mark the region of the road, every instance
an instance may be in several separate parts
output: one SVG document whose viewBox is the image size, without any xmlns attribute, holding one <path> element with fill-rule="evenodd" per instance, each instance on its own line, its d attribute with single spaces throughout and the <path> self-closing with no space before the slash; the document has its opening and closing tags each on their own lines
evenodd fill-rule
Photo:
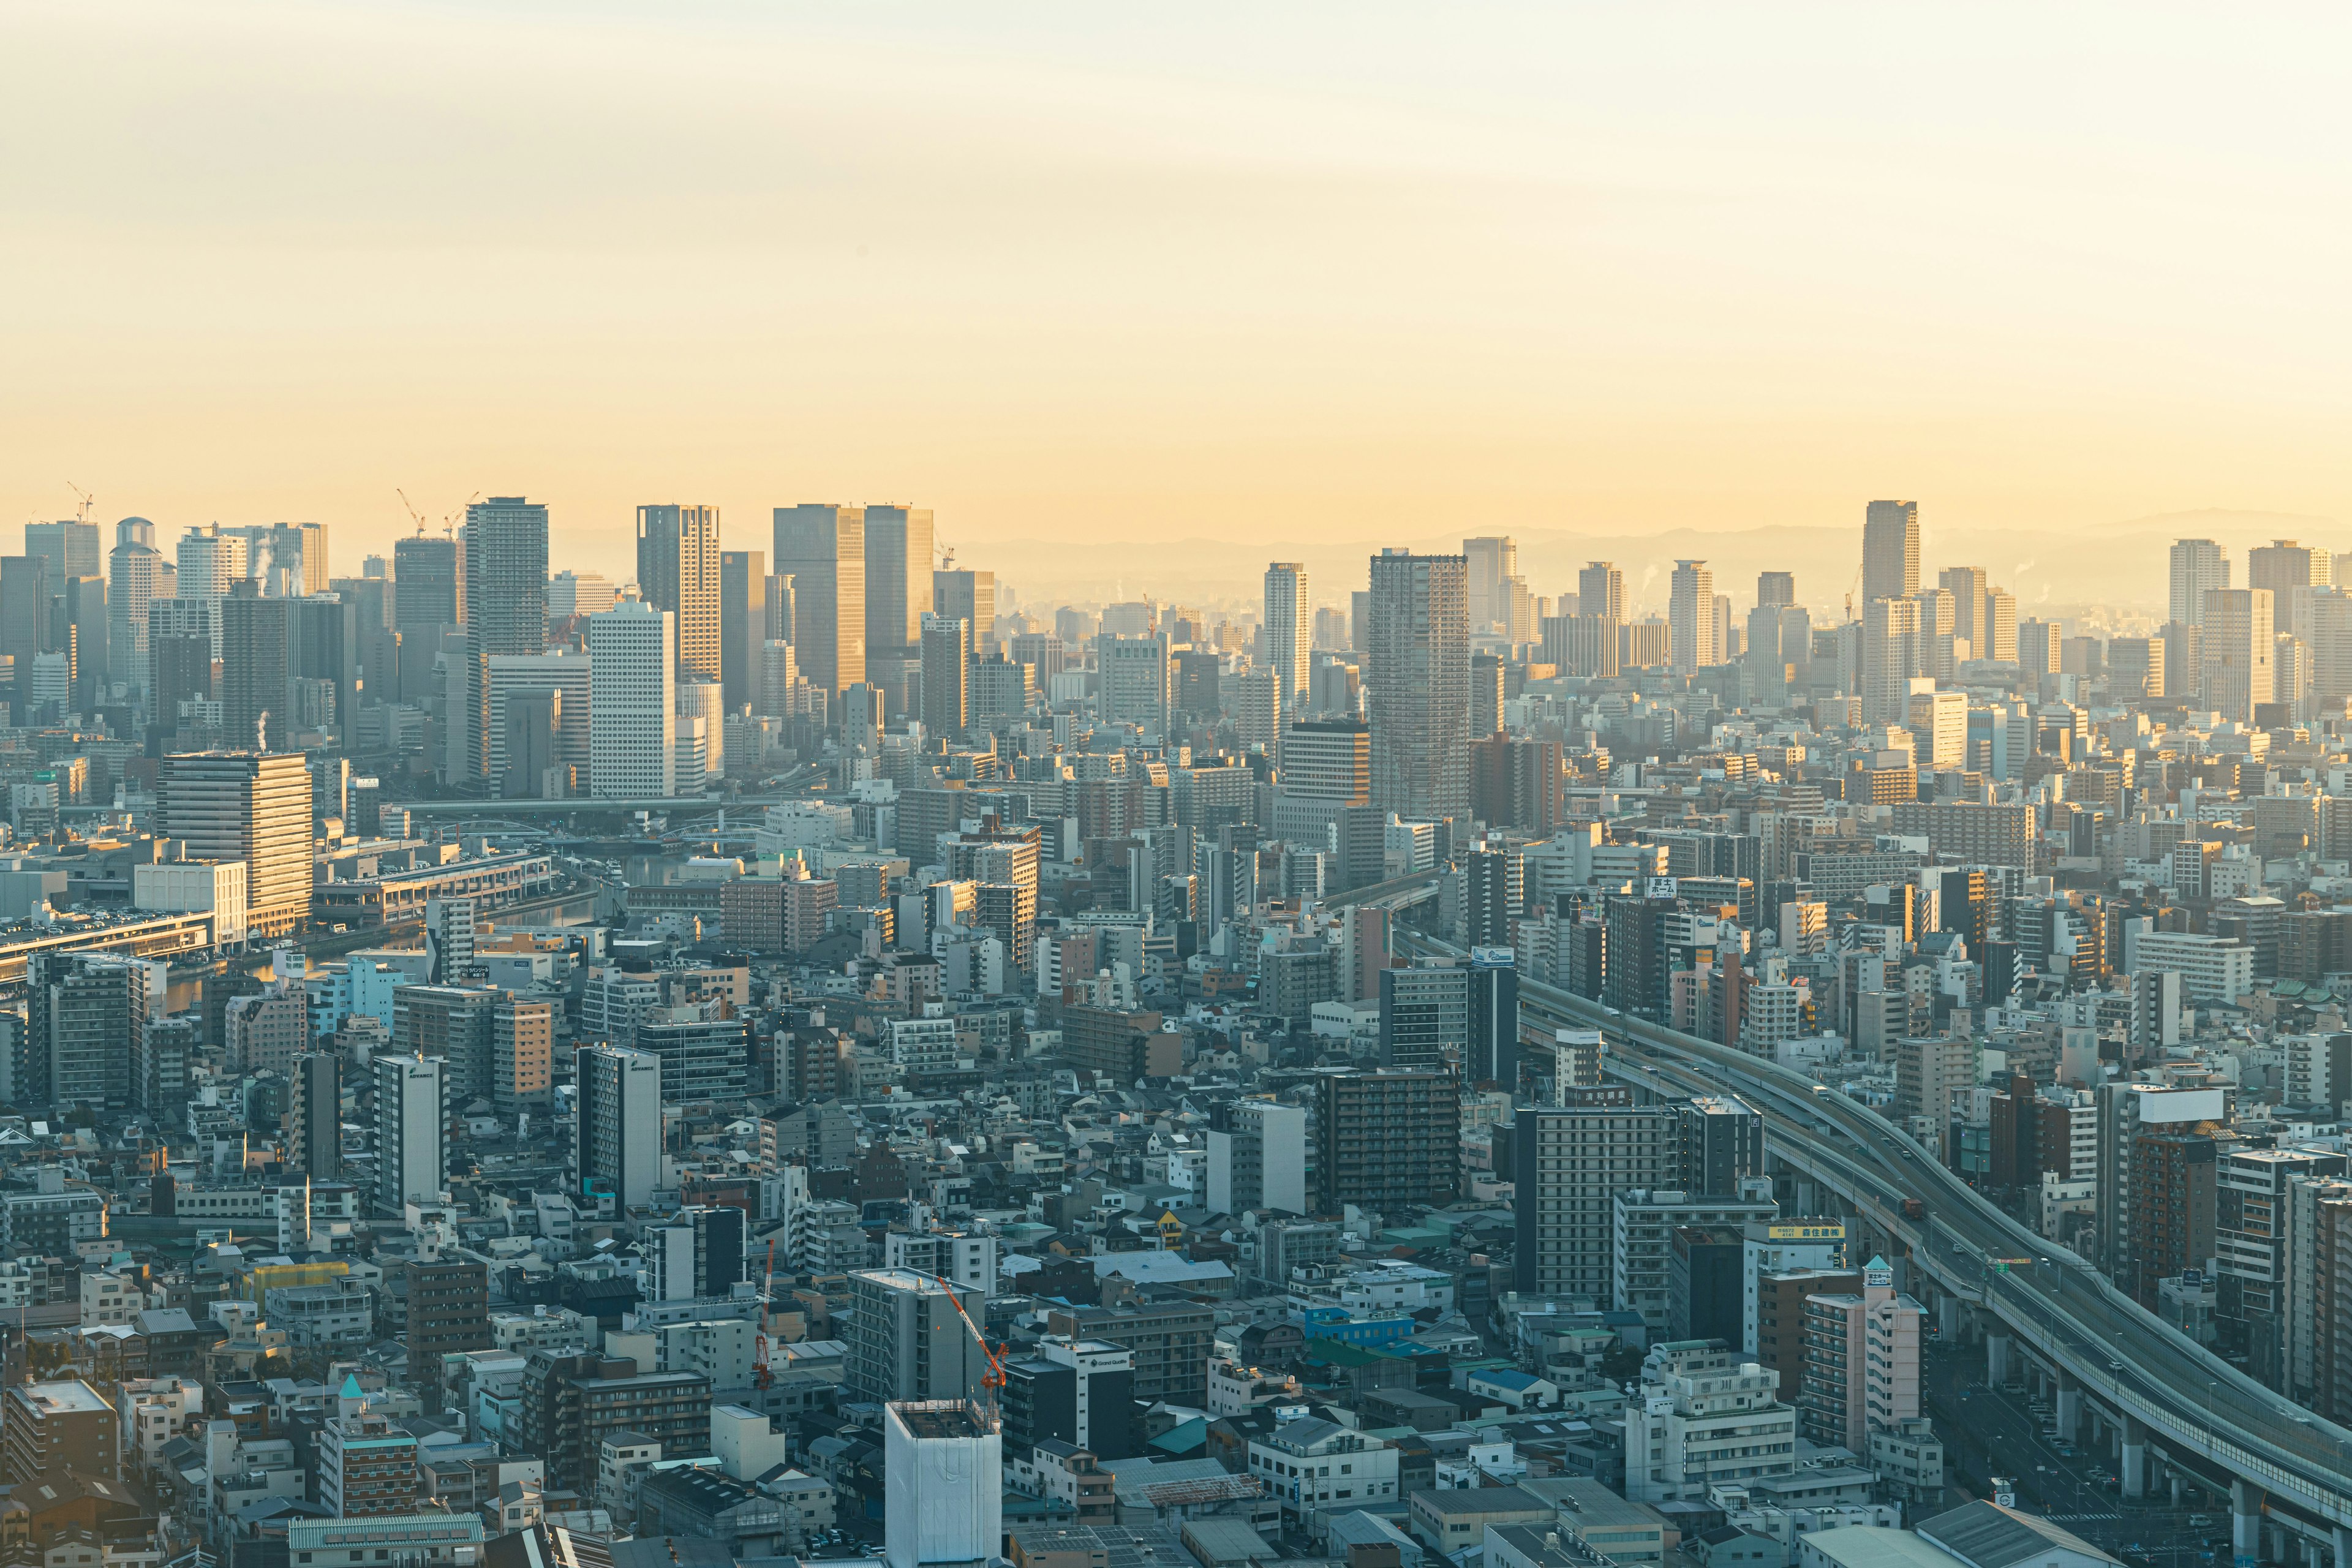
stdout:
<svg viewBox="0 0 2352 1568">
<path fill-rule="evenodd" d="M 1911 1247 L 1914 1265 L 1941 1289 L 1990 1308 L 2034 1351 L 2079 1381 L 2086 1394 L 2166 1436 L 2176 1461 L 2193 1454 L 2213 1473 L 2243 1477 L 2308 1528 L 2352 1524 L 2352 1436 L 2250 1379 L 2124 1296 L 2073 1255 L 2055 1249 L 1996 1208 L 1877 1113 L 1803 1075 L 1760 1058 L 1622 1015 L 1596 1003 L 1522 976 L 1518 992 L 1523 1020 L 1543 1026 L 1603 1029 L 1612 1067 L 1622 1076 L 1649 1075 L 1664 1091 L 1740 1092 L 1765 1113 L 1768 1139 L 1780 1157 L 1831 1185 L 1884 1232 Z M 1399 947 L 1458 955 L 1458 951 L 1418 933 L 1399 931 Z M 2034 1258 L 2024 1267 L 1999 1268 L 1995 1259 Z M 1906 1217 L 1905 1200 L 1917 1199 L 1921 1216 Z"/>
</svg>

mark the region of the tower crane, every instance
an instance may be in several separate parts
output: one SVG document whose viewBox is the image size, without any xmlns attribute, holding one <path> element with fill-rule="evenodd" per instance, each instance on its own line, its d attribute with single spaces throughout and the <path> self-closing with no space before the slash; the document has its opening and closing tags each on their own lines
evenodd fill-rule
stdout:
<svg viewBox="0 0 2352 1568">
<path fill-rule="evenodd" d="M 1851 622 L 1854 617 L 1854 597 L 1861 585 L 1865 567 L 1858 564 L 1854 576 L 1844 596 L 1844 604 L 1847 621 Z"/>
<path fill-rule="evenodd" d="M 773 1266 L 775 1243 L 772 1236 L 768 1242 L 766 1269 L 763 1282 L 760 1328 L 755 1339 L 754 1387 L 764 1390 L 772 1385 L 769 1332 L 772 1312 Z"/>
<path fill-rule="evenodd" d="M 68 488 L 79 497 L 78 520 L 84 524 L 89 523 L 91 511 L 94 507 L 94 497 L 71 481 L 67 481 Z"/>
<path fill-rule="evenodd" d="M 1001 1349 L 991 1346 L 983 1332 L 964 1307 L 957 1285 L 936 1274 L 924 1274 L 942 1286 L 962 1321 L 981 1348 L 989 1368 L 982 1377 L 982 1406 L 992 1421 L 997 1415 L 999 1393 L 1006 1383 L 1005 1367 Z"/>
<path fill-rule="evenodd" d="M 417 535 L 422 536 L 425 531 L 426 521 L 425 518 L 405 497 L 404 490 L 395 486 L 395 492 L 415 524 Z"/>
</svg>

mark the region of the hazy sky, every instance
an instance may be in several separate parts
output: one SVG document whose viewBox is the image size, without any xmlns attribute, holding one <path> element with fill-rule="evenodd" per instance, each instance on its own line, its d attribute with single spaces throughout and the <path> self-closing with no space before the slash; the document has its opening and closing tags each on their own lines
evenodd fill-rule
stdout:
<svg viewBox="0 0 2352 1568">
<path fill-rule="evenodd" d="M 1942 527 L 2055 529 L 2207 505 L 2352 518 L 2343 435 L 2352 405 L 2352 117 L 2342 11 L 2066 6 L 1003 5 L 5 3 L 0 5 L 0 542 L 26 518 L 71 515 L 69 479 L 97 492 L 100 520 L 329 521 L 341 570 L 402 529 L 395 485 L 436 517 L 475 492 L 527 493 L 555 507 L 557 560 L 627 574 L 631 507 L 656 499 L 721 504 L 731 545 L 763 546 L 768 507 L 798 500 L 919 501 L 976 563 L 992 541 L 1061 539 L 1086 552 L 1122 528 L 1231 541 L 1242 570 L 1269 540 L 1415 539 L 1496 531 L 1858 526 L 1870 496 L 1910 496 Z"/>
</svg>

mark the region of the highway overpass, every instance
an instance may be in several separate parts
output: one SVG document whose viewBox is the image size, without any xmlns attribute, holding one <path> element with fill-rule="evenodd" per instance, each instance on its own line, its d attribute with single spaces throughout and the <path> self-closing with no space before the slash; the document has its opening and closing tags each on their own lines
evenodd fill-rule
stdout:
<svg viewBox="0 0 2352 1568">
<path fill-rule="evenodd" d="M 2263 1559 L 2264 1516 L 2284 1531 L 2329 1548 L 2336 1568 L 2352 1568 L 2352 1436 L 2226 1363 L 2119 1292 L 2087 1264 L 2009 1217 L 1878 1113 L 1799 1072 L 1727 1047 L 1638 1019 L 1523 975 L 1518 985 L 1523 1024 L 1601 1030 L 1606 1071 L 1671 1092 L 1738 1092 L 1765 1115 L 1769 1155 L 1801 1180 L 1813 1182 L 1908 1252 L 1911 1289 L 1956 1299 L 1980 1313 L 1991 1359 L 2028 1350 L 2059 1373 L 2062 1425 L 2089 1399 L 2120 1429 L 2125 1489 L 2137 1496 L 2146 1484 L 2150 1444 L 2209 1486 L 2231 1489 L 2234 1545 L 2241 1563 Z M 1416 932 L 1399 931 L 1396 945 L 1406 951 L 1458 957 L 1460 951 Z M 1919 1216 L 1906 1215 L 1905 1199 L 1919 1200 Z"/>
</svg>

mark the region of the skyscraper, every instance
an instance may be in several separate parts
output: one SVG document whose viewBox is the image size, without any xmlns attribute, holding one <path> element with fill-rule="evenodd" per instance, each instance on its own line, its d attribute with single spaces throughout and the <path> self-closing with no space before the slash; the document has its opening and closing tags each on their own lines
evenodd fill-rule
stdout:
<svg viewBox="0 0 2352 1568">
<path fill-rule="evenodd" d="M 1676 671 L 1688 671 L 1717 663 L 1717 605 L 1711 571 L 1703 560 L 1678 560 L 1671 580 L 1669 633 L 1672 665 Z"/>
<path fill-rule="evenodd" d="M 648 1204 L 661 1176 L 661 1059 L 651 1054 L 608 1046 L 582 1047 L 573 1054 L 578 1100 L 572 1161 L 573 1192 L 589 1199 L 610 1194 L 621 1211 Z"/>
<path fill-rule="evenodd" d="M 766 552 L 728 551 L 720 553 L 719 622 L 722 690 L 725 711 L 734 715 L 749 704 L 755 712 L 765 712 L 760 687 L 762 650 L 770 635 L 769 586 Z"/>
<path fill-rule="evenodd" d="M 269 751 L 290 750 L 294 727 L 289 701 L 289 599 L 261 597 L 259 582 L 249 577 L 237 579 L 219 605 L 222 626 L 221 675 L 221 721 L 224 734 L 233 745 Z"/>
<path fill-rule="evenodd" d="M 1769 571 L 1759 574 L 1757 587 L 1757 604 L 1759 607 L 1782 607 L 1795 605 L 1793 573 L 1780 571 Z"/>
<path fill-rule="evenodd" d="M 677 793 L 676 757 L 677 668 L 675 649 L 675 621 L 671 613 L 641 601 L 625 601 L 586 620 L 590 671 L 590 786 L 593 795 L 608 798 L 669 798 Z M 703 781 L 690 780 L 688 784 L 698 791 Z"/>
<path fill-rule="evenodd" d="M 644 602 L 674 615 L 675 657 L 681 670 L 690 669 L 716 680 L 723 679 L 719 515 L 717 507 L 663 504 L 637 508 L 637 577 Z"/>
<path fill-rule="evenodd" d="M 82 952 L 36 953 L 27 961 L 26 1031 L 28 1044 L 23 1063 L 31 1069 L 31 1081 L 16 1085 L 11 1099 L 25 1107 L 84 1103 L 96 1108 L 126 1106 L 133 1097 L 131 1064 L 141 1054 L 138 1040 L 148 1021 L 151 985 L 161 984 L 162 967 L 121 954 Z"/>
<path fill-rule="evenodd" d="M 375 1150 L 379 1166 L 375 1197 L 378 1207 L 386 1214 L 398 1215 L 405 1204 L 437 1205 L 446 1184 L 446 1118 L 447 1110 L 444 1062 L 441 1058 L 386 1054 L 373 1058 L 375 1079 Z"/>
<path fill-rule="evenodd" d="M 99 575 L 101 570 L 100 529 L 96 524 L 73 520 L 52 522 L 29 522 L 25 525 L 26 553 L 43 556 L 49 561 L 51 576 L 58 579 Z"/>
<path fill-rule="evenodd" d="M 315 1181 L 340 1181 L 341 1173 L 341 1057 L 332 1051 L 306 1051 L 296 1057 L 290 1077 L 289 1152 L 293 1164 Z"/>
<path fill-rule="evenodd" d="M 191 530 L 177 542 L 177 596 L 204 602 L 212 616 L 213 658 L 222 658 L 222 626 L 219 605 L 236 579 L 249 575 L 250 542 L 241 534 L 221 530 L 216 524 Z"/>
<path fill-rule="evenodd" d="M 110 668 L 114 677 L 144 692 L 149 682 L 148 604 L 174 591 L 165 579 L 175 576 L 153 545 L 153 525 L 143 518 L 131 517 L 117 522 L 118 540 L 109 557 Z"/>
<path fill-rule="evenodd" d="M 1917 505 L 1915 501 L 1874 500 L 1868 504 L 1864 541 L 1863 593 L 1864 602 L 1880 598 L 1906 597 L 1918 592 L 1920 568 Z"/>
<path fill-rule="evenodd" d="M 776 574 L 793 579 L 793 636 L 799 675 L 819 689 L 833 695 L 866 680 L 865 613 L 866 572 L 864 509 L 826 504 L 804 504 L 773 510 L 773 563 Z"/>
<path fill-rule="evenodd" d="M 311 777 L 304 755 L 225 751 L 165 755 L 158 787 L 157 837 L 181 840 L 184 859 L 244 861 L 247 868 L 247 928 L 253 937 L 292 935 L 308 921 L 313 885 Z"/>
<path fill-rule="evenodd" d="M 1296 711 L 1303 708 L 1310 668 L 1312 622 L 1307 566 L 1302 563 L 1275 562 L 1268 565 L 1264 577 L 1265 606 L 1262 637 L 1268 664 L 1279 681 L 1282 703 L 1286 710 Z"/>
<path fill-rule="evenodd" d="M 1864 721 L 1872 723 L 1902 723 L 1907 721 L 1909 680 L 1921 673 L 1919 601 L 1907 598 L 1871 598 L 1864 607 L 1862 641 L 1862 690 Z"/>
<path fill-rule="evenodd" d="M 1164 636 L 1120 637 L 1105 634 L 1095 638 L 1099 687 L 1099 710 L 1104 722 L 1132 724 L 1147 736 L 1162 737 L 1169 731 L 1169 670 L 1168 644 Z"/>
<path fill-rule="evenodd" d="M 1623 573 L 1609 562 L 1592 562 L 1580 571 L 1579 576 L 1578 613 L 1580 616 L 1602 618 L 1614 625 L 1622 625 L 1626 617 Z"/>
<path fill-rule="evenodd" d="M 2332 572 L 2332 557 L 2328 552 L 2302 546 L 2293 540 L 2274 540 L 2268 545 L 2252 548 L 2247 552 L 2247 587 L 2273 593 L 2274 615 L 2283 609 L 2286 595 L 2294 588 L 2328 584 Z"/>
<path fill-rule="evenodd" d="M 965 731 L 971 721 L 971 628 L 960 618 L 927 613 L 921 632 L 921 718 L 927 733 L 935 736 L 959 736 Z"/>
<path fill-rule="evenodd" d="M 1465 556 L 1416 555 L 1402 549 L 1388 549 L 1370 560 L 1370 628 L 1365 678 L 1370 733 L 1373 805 L 1410 819 L 1467 818 L 1469 812 L 1470 648 Z"/>
<path fill-rule="evenodd" d="M 2273 594 L 2266 589 L 2209 589 L 2203 600 L 2200 700 L 2227 720 L 2251 723 L 2255 707 L 2273 702 L 2275 652 Z"/>
<path fill-rule="evenodd" d="M 912 658 L 919 647 L 922 616 L 933 609 L 934 527 L 929 509 L 871 505 L 864 508 L 865 592 L 865 635 L 868 659 L 887 653 Z"/>
<path fill-rule="evenodd" d="M 1518 575 L 1516 540 L 1508 536 L 1489 536 L 1465 539 L 1467 611 L 1472 633 L 1484 633 L 1506 618 L 1507 606 L 1505 595 L 1507 581 Z"/>
<path fill-rule="evenodd" d="M 934 609 L 940 616 L 966 620 L 976 656 L 982 656 L 996 646 L 996 582 L 993 571 L 940 569 L 933 572 Z"/>
<path fill-rule="evenodd" d="M 465 542 L 465 579 L 490 588 L 477 597 L 466 622 L 467 670 L 462 753 L 466 766 L 451 774 L 472 787 L 496 792 L 501 783 L 491 772 L 492 732 L 490 662 L 494 657 L 542 655 L 546 647 L 549 519 L 547 508 L 520 497 L 496 498 L 468 506 Z M 449 742 L 455 746 L 458 726 L 453 714 Z"/>
<path fill-rule="evenodd" d="M 1968 641 L 1970 658 L 1990 658 L 1987 573 L 1981 568 L 1961 566 L 1944 569 L 1938 579 L 1940 588 L 1952 595 L 1955 612 L 1954 637 Z"/>
<path fill-rule="evenodd" d="M 397 540 L 394 550 L 394 625 L 399 632 L 430 637 L 443 626 L 462 626 L 467 613 L 466 585 L 457 541 L 453 537 L 419 534 Z M 188 593 L 185 579 L 185 545 L 184 542 L 182 593 Z"/>
<path fill-rule="evenodd" d="M 2226 554 L 2215 542 L 2206 539 L 2184 539 L 2176 542 L 2169 552 L 2168 619 L 2183 626 L 2202 626 L 2205 610 L 2205 596 L 2208 592 L 2229 587 L 2230 569 Z"/>
</svg>

